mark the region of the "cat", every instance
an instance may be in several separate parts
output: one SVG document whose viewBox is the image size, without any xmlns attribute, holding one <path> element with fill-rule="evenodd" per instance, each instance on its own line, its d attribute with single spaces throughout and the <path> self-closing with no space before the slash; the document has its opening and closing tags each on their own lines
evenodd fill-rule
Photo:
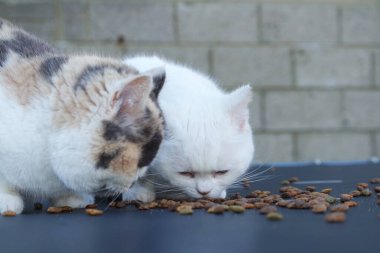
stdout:
<svg viewBox="0 0 380 253">
<path fill-rule="evenodd" d="M 163 137 L 163 119 L 156 100 L 165 79 L 165 72 L 162 68 L 142 73 L 118 60 L 88 55 L 77 55 L 73 56 L 61 54 L 44 42 L 7 21 L 0 18 L 0 212 L 9 211 L 20 213 L 24 210 L 24 200 L 29 197 L 50 199 L 55 206 L 64 206 L 81 207 L 92 202 L 94 194 L 110 194 L 124 192 L 142 175 L 156 154 Z"/>
<path fill-rule="evenodd" d="M 166 67 L 166 81 L 158 100 L 165 119 L 165 135 L 157 155 L 149 167 L 147 176 L 139 181 L 131 190 L 124 194 L 123 199 L 136 199 L 147 203 L 157 198 L 170 198 L 175 199 L 208 197 L 213 198 L 225 198 L 227 188 L 246 172 L 253 158 L 254 152 L 254 146 L 252 132 L 249 122 L 249 105 L 252 95 L 250 85 L 243 86 L 228 94 L 220 89 L 215 82 L 201 73 L 179 64 L 174 63 L 156 56 L 139 56 L 125 59 L 125 63 L 136 68 L 141 71 L 155 67 Z"/>
</svg>

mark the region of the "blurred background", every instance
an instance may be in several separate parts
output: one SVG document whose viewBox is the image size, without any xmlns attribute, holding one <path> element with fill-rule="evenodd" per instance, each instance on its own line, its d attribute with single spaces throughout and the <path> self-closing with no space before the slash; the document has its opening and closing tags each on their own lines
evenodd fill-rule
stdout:
<svg viewBox="0 0 380 253">
<path fill-rule="evenodd" d="M 195 0 L 136 0 L 132 1 L 112 0 L 105 1 L 93 0 L 0 0 L 0 16 L 18 24 L 67 52 L 89 52 L 118 57 L 140 53 L 154 53 L 183 62 L 215 78 L 228 91 L 242 84 L 252 83 L 256 95 L 251 105 L 251 120 L 254 130 L 257 151 L 256 160 L 266 162 L 304 161 L 317 159 L 326 160 L 352 160 L 367 159 L 380 155 L 380 0 L 252 0 L 207 1 Z"/>
</svg>

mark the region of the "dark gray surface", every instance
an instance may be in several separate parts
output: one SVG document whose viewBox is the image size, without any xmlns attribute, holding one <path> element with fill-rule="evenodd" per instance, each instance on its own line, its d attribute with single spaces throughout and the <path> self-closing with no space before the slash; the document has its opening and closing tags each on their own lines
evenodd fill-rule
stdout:
<svg viewBox="0 0 380 253">
<path fill-rule="evenodd" d="M 81 209 L 69 214 L 50 215 L 43 212 L 25 214 L 12 218 L 0 217 L 0 253 L 23 252 L 86 252 L 90 253 L 105 252 L 161 252 L 165 253 L 172 252 L 190 253 L 201 252 L 261 252 L 371 252 L 380 252 L 380 207 L 375 204 L 375 196 L 358 199 L 360 206 L 349 210 L 346 223 L 340 224 L 327 224 L 324 220 L 324 215 L 313 214 L 308 210 L 293 210 L 279 209 L 284 215 L 284 220 L 280 222 L 269 222 L 255 210 L 250 210 L 243 214 L 210 215 L 201 210 L 196 211 L 193 216 L 184 216 L 164 210 L 138 211 L 131 207 L 120 209 L 110 209 L 101 217 L 89 217 Z M 249 191 L 258 188 L 277 192 L 281 180 L 297 175 L 302 180 L 342 180 L 342 183 L 326 184 L 315 184 L 318 188 L 333 187 L 335 195 L 353 190 L 357 182 L 366 182 L 373 177 L 380 176 L 380 164 L 366 164 L 368 165 L 304 166 L 279 167 L 267 173 L 273 175 L 273 179 L 255 183 Z"/>
</svg>

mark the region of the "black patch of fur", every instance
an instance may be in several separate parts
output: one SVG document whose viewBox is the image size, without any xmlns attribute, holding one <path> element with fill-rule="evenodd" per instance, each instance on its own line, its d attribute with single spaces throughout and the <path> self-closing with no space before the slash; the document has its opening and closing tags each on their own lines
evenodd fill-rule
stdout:
<svg viewBox="0 0 380 253">
<path fill-rule="evenodd" d="M 121 127 L 114 123 L 110 121 L 103 121 L 104 129 L 104 131 L 103 136 L 105 140 L 110 141 L 116 140 L 124 135 L 123 133 L 123 129 Z"/>
<path fill-rule="evenodd" d="M 52 84 L 52 76 L 56 74 L 61 68 L 62 65 L 67 62 L 67 57 L 63 56 L 55 56 L 47 59 L 42 63 L 39 69 L 39 71 L 44 78 Z"/>
<path fill-rule="evenodd" d="M 153 81 L 154 87 L 152 90 L 151 95 L 153 95 L 156 100 L 165 82 L 166 77 L 166 73 L 164 71 L 161 75 L 157 75 L 153 77 Z"/>
<path fill-rule="evenodd" d="M 158 151 L 160 145 L 162 141 L 162 136 L 160 132 L 156 132 L 156 133 L 151 140 L 142 147 L 142 154 L 139 160 L 138 165 L 139 168 L 149 165 L 155 157 Z"/>
<path fill-rule="evenodd" d="M 5 43 L 0 41 L 0 67 L 3 67 L 3 65 L 7 58 L 8 52 L 6 45 L 4 44 Z"/>
<path fill-rule="evenodd" d="M 110 162 L 120 154 L 121 150 L 119 149 L 118 149 L 111 153 L 104 153 L 104 152 L 99 155 L 98 161 L 96 165 L 97 168 L 101 168 L 106 169 L 109 167 Z"/>
<path fill-rule="evenodd" d="M 116 66 L 109 64 L 101 64 L 93 66 L 88 66 L 88 67 L 84 69 L 77 79 L 77 80 L 74 86 L 74 90 L 77 91 L 80 87 L 80 89 L 85 90 L 90 78 L 95 75 L 99 74 L 103 76 L 106 69 L 112 69 L 116 71 L 120 74 L 124 72 L 126 73 L 131 72 L 131 69 L 126 66 Z"/>
<path fill-rule="evenodd" d="M 15 38 L 11 40 L 4 41 L 4 44 L 10 49 L 21 56 L 25 58 L 28 58 L 46 54 L 49 53 L 53 53 L 54 51 L 48 44 L 28 34 L 18 31 L 16 32 L 15 33 Z"/>
</svg>

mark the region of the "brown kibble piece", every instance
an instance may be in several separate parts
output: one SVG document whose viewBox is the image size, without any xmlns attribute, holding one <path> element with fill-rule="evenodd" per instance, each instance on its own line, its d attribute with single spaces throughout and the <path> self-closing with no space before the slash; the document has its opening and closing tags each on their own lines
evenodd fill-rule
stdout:
<svg viewBox="0 0 380 253">
<path fill-rule="evenodd" d="M 284 180 L 280 183 L 283 185 L 290 185 L 290 184 L 289 180 Z"/>
<path fill-rule="evenodd" d="M 53 214 L 62 213 L 63 211 L 61 207 L 57 207 L 51 206 L 53 207 L 49 207 L 47 210 L 48 213 Z"/>
<path fill-rule="evenodd" d="M 316 188 L 315 186 L 308 186 L 304 189 L 306 189 L 306 191 L 313 192 L 317 189 Z"/>
<path fill-rule="evenodd" d="M 344 212 L 348 210 L 350 208 L 346 205 L 342 204 L 336 204 L 338 205 L 334 205 L 330 207 L 330 211 L 333 212 Z"/>
<path fill-rule="evenodd" d="M 352 200 L 353 196 L 349 194 L 341 194 L 340 197 L 341 201 L 344 202 Z"/>
<path fill-rule="evenodd" d="M 283 215 L 277 212 L 269 212 L 271 213 L 267 213 L 266 216 L 267 219 L 273 221 L 279 221 L 283 219 Z"/>
<path fill-rule="evenodd" d="M 353 197 L 357 197 L 361 195 L 361 192 L 357 190 L 355 190 L 350 193 Z"/>
<path fill-rule="evenodd" d="M 88 215 L 93 216 L 98 216 L 103 214 L 103 211 L 98 209 L 85 209 L 85 211 Z"/>
<path fill-rule="evenodd" d="M 9 211 L 4 211 L 2 214 L 2 216 L 7 217 L 13 217 L 17 215 L 16 212 L 8 210 Z"/>
<path fill-rule="evenodd" d="M 377 199 L 377 205 L 380 205 L 380 199 Z"/>
<path fill-rule="evenodd" d="M 333 212 L 335 213 L 330 213 L 325 216 L 325 220 L 330 223 L 340 223 L 345 221 L 346 217 L 345 213 L 343 212 Z"/>
<path fill-rule="evenodd" d="M 334 190 L 331 188 L 325 188 L 321 190 L 321 194 L 322 193 L 328 194 L 332 192 Z"/>
<path fill-rule="evenodd" d="M 230 207 L 229 205 L 229 210 L 235 213 L 242 213 L 246 210 L 245 209 L 243 206 L 235 205 L 231 205 Z"/>
<path fill-rule="evenodd" d="M 327 211 L 327 209 L 326 205 L 322 204 L 317 204 L 312 207 L 312 212 L 317 213 L 323 213 Z"/>
<path fill-rule="evenodd" d="M 225 210 L 225 209 L 224 205 L 215 205 L 213 206 L 209 208 L 208 208 L 207 212 L 209 213 L 218 214 L 223 214 Z"/>
<path fill-rule="evenodd" d="M 185 215 L 189 215 L 193 214 L 193 208 L 189 205 L 178 205 L 180 206 L 176 207 L 176 211 L 180 214 Z"/>
<path fill-rule="evenodd" d="M 373 184 L 379 184 L 380 182 L 380 177 L 376 177 L 378 178 L 374 178 L 370 179 L 370 183 Z"/>
<path fill-rule="evenodd" d="M 372 194 L 372 192 L 367 188 L 365 188 L 365 189 L 361 191 L 361 195 L 364 196 L 371 196 Z"/>
<path fill-rule="evenodd" d="M 272 212 L 276 212 L 277 211 L 277 207 L 269 205 L 268 206 L 264 206 L 264 207 L 260 209 L 260 214 L 267 214 Z"/>
<path fill-rule="evenodd" d="M 86 205 L 85 209 L 96 209 L 97 208 L 97 204 L 90 204 Z"/>
<path fill-rule="evenodd" d="M 293 183 L 299 181 L 299 178 L 297 177 L 292 177 L 287 180 L 291 183 Z"/>
<path fill-rule="evenodd" d="M 380 187 L 375 187 L 374 190 L 376 193 L 380 193 Z"/>
<path fill-rule="evenodd" d="M 69 206 L 61 206 L 63 207 L 59 207 L 61 208 L 61 212 L 66 213 L 68 213 L 73 212 L 73 208 Z"/>
<path fill-rule="evenodd" d="M 41 203 L 37 202 L 38 203 L 34 203 L 34 209 L 37 210 L 42 210 L 43 206 Z"/>
<path fill-rule="evenodd" d="M 354 201 L 346 201 L 348 202 L 344 202 L 343 204 L 349 207 L 353 207 L 358 206 L 358 203 Z"/>
</svg>

